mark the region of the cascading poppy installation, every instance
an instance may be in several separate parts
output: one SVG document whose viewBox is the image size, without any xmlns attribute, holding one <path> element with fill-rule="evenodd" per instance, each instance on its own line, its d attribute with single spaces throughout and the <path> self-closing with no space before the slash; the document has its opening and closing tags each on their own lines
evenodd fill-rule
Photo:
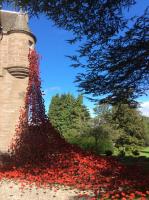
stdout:
<svg viewBox="0 0 149 200">
<path fill-rule="evenodd" d="M 120 163 L 116 158 L 112 157 L 97 156 L 90 152 L 86 152 L 76 146 L 69 144 L 52 126 L 45 112 L 44 101 L 42 97 L 40 76 L 39 71 L 39 57 L 35 50 L 29 52 L 29 79 L 25 99 L 24 106 L 21 110 L 18 124 L 16 130 L 15 136 L 12 141 L 9 152 L 10 156 L 11 165 L 1 165 L 0 170 L 0 180 L 7 179 L 21 182 L 23 187 L 34 184 L 38 187 L 53 187 L 67 186 L 78 189 L 92 192 L 92 196 L 86 195 L 78 194 L 78 199 L 83 198 L 95 200 L 98 199 L 120 199 L 124 200 L 129 199 L 149 199 L 149 174 L 142 166 L 138 165 L 126 166 Z"/>
</svg>

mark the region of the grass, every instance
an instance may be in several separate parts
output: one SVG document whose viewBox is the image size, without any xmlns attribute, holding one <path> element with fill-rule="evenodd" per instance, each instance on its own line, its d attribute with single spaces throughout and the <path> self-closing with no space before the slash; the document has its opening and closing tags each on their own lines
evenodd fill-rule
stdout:
<svg viewBox="0 0 149 200">
<path fill-rule="evenodd" d="M 149 147 L 145 147 L 143 148 L 142 148 L 139 150 L 140 154 L 139 156 L 129 155 L 125 154 L 127 155 L 123 157 L 119 157 L 118 154 L 114 155 L 114 157 L 117 157 L 119 161 L 128 166 L 129 164 L 129 166 L 132 165 L 142 165 L 145 171 L 149 169 Z"/>
<path fill-rule="evenodd" d="M 141 149 L 140 152 L 140 156 L 144 156 L 148 158 L 149 158 L 149 147 L 145 147 Z"/>
<path fill-rule="evenodd" d="M 129 154 L 131 154 L 132 157 L 139 157 L 137 158 L 142 157 L 144 157 L 149 158 L 149 146 L 147 147 L 143 147 L 139 149 L 138 148 L 140 155 L 138 156 L 134 156 L 134 155 L 128 152 L 126 152 L 126 157 L 131 155 Z M 115 149 L 113 154 L 114 156 L 118 156 L 119 155 L 119 151 Z"/>
</svg>

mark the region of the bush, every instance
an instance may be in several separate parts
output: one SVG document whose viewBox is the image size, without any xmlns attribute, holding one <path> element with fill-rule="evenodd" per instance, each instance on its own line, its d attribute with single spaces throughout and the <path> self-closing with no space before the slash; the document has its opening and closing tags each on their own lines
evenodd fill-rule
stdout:
<svg viewBox="0 0 149 200">
<path fill-rule="evenodd" d="M 92 151 L 95 147 L 95 141 L 93 137 L 92 136 L 84 135 L 80 137 L 78 143 L 78 144 L 82 149 L 87 150 L 91 150 Z"/>
<path fill-rule="evenodd" d="M 126 153 L 125 154 L 125 150 L 121 150 L 119 153 L 120 158 L 121 157 L 124 157 Z"/>
<path fill-rule="evenodd" d="M 106 125 L 100 125 L 96 127 L 91 129 L 89 134 L 93 137 L 94 137 L 95 142 L 94 147 L 94 152 L 98 154 L 104 154 L 105 152 L 105 151 L 109 150 L 113 152 L 113 143 L 111 138 L 110 137 L 109 130 Z"/>
<path fill-rule="evenodd" d="M 108 138 L 103 138 L 105 139 L 98 140 L 97 146 L 95 146 L 95 153 L 99 154 L 103 154 L 107 151 L 109 150 L 113 152 L 113 145 L 112 141 Z"/>
<path fill-rule="evenodd" d="M 130 146 L 128 147 L 135 146 L 143 146 L 143 140 L 140 139 L 140 140 L 135 137 L 130 136 L 125 134 L 122 135 L 117 139 L 116 144 L 115 146 L 119 148 L 119 147 L 123 147 Z"/>
<path fill-rule="evenodd" d="M 139 150 L 135 149 L 136 150 L 132 150 L 132 154 L 135 156 L 139 156 L 140 154 Z"/>
<path fill-rule="evenodd" d="M 110 156 L 114 153 L 110 150 L 106 150 L 105 152 L 106 156 Z"/>
<path fill-rule="evenodd" d="M 87 135 L 83 134 L 85 135 L 70 135 L 72 136 L 68 138 L 68 137 L 66 138 L 68 142 L 72 144 L 77 145 L 83 149 L 85 150 L 89 150 L 89 151 L 94 149 L 95 147 L 95 142 L 94 137 Z"/>
<path fill-rule="evenodd" d="M 63 134 L 64 137 L 69 143 L 74 144 L 78 143 L 78 142 L 80 135 L 76 129 L 71 129 L 69 130 Z"/>
<path fill-rule="evenodd" d="M 78 145 L 80 147 L 84 150 L 89 151 L 91 151 L 97 154 L 103 154 L 107 151 L 109 151 L 113 152 L 113 145 L 112 141 L 106 138 L 104 139 L 98 140 L 98 143 L 95 142 L 95 138 L 94 137 L 90 135 L 87 135 L 83 134 L 85 135 L 81 135 L 77 136 L 75 134 L 73 138 L 73 136 L 69 137 L 69 140 L 67 137 L 67 141 L 71 143 L 72 144 Z"/>
<path fill-rule="evenodd" d="M 65 133 L 64 136 L 65 138 L 69 143 L 77 145 L 83 149 L 89 151 L 91 151 L 97 154 L 103 154 L 107 151 L 109 151 L 113 152 L 113 144 L 112 140 L 109 136 L 109 134 L 107 130 L 104 129 L 106 128 L 99 126 L 101 127 L 97 127 L 90 130 L 88 130 L 83 134 L 79 134 L 76 130 L 72 129 Z"/>
</svg>

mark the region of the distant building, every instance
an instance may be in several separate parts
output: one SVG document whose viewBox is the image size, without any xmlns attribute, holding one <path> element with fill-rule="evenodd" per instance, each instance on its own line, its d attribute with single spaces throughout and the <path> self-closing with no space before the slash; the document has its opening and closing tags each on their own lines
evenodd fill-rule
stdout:
<svg viewBox="0 0 149 200">
<path fill-rule="evenodd" d="M 3 37 L 0 43 L 0 152 L 6 152 L 13 136 L 15 132 L 15 127 L 18 122 L 19 118 L 19 111 L 21 106 L 23 106 L 24 101 L 24 97 L 28 82 L 28 65 L 29 67 L 28 58 L 29 48 L 33 48 L 36 41 L 36 39 L 29 29 L 28 24 L 28 15 L 22 11 L 18 12 L 14 12 L 2 10 L 0 12 L 0 23 L 3 29 Z"/>
</svg>

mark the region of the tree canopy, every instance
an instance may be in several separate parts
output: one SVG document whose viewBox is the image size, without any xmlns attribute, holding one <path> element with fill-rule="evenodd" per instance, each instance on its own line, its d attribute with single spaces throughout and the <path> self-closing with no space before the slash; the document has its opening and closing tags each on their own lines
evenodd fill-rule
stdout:
<svg viewBox="0 0 149 200">
<path fill-rule="evenodd" d="M 128 136 L 135 137 L 139 140 L 145 138 L 145 132 L 144 128 L 143 119 L 138 110 L 130 107 L 126 104 L 118 104 L 118 105 L 113 107 L 112 110 L 112 114 L 113 122 L 116 124 L 117 128 L 123 129 L 126 135 L 127 134 Z"/>
<path fill-rule="evenodd" d="M 101 40 L 105 41 L 114 34 L 121 28 L 125 25 L 125 21 L 122 13 L 122 8 L 127 8 L 132 5 L 135 4 L 135 0 L 78 0 L 49 0 L 29 0 L 31 1 L 25 0 L 1 0 L 4 2 L 12 3 L 21 7 L 28 11 L 33 15 L 38 15 L 43 12 L 48 18 L 53 20 L 57 26 L 73 32 L 75 36 L 75 39 L 82 39 L 85 35 L 89 39 L 94 41 L 96 43 L 101 43 Z"/>
<path fill-rule="evenodd" d="M 139 17 L 136 21 L 133 27 L 127 31 L 121 36 L 115 39 L 110 40 L 110 41 L 107 45 L 103 45 L 102 48 L 97 49 L 91 52 L 85 52 L 85 45 L 83 51 L 81 52 L 81 56 L 88 56 L 89 58 L 87 64 L 83 66 L 86 70 L 86 72 L 78 75 L 77 80 L 81 89 L 89 94 L 91 93 L 96 96 L 101 95 L 107 95 L 101 102 L 113 103 L 117 102 L 126 103 L 135 103 L 134 100 L 139 96 L 149 89 L 149 72 L 148 74 L 149 65 L 149 10 L 146 10 L 143 16 Z"/>
<path fill-rule="evenodd" d="M 138 145 L 143 145 L 148 142 L 148 135 L 146 131 L 145 130 L 144 122 L 143 118 L 138 110 L 129 106 L 128 104 L 122 104 L 120 103 L 116 105 L 111 107 L 107 105 L 100 104 L 95 107 L 96 114 L 95 119 L 100 119 L 99 122 L 99 126 L 103 125 L 102 126 L 107 129 L 113 141 L 120 146 L 123 144 L 124 145 L 129 143 L 129 145 L 133 144 Z"/>
<path fill-rule="evenodd" d="M 67 41 L 72 44 L 79 41 L 80 45 L 76 55 L 69 56 L 73 62 L 72 66 L 84 68 L 83 72 L 78 74 L 76 78 L 80 91 L 86 94 L 92 94 L 93 97 L 97 97 L 102 96 L 101 102 L 107 102 L 113 104 L 120 102 L 134 105 L 136 97 L 143 95 L 148 90 L 149 78 L 149 24 L 149 9 L 145 10 L 143 15 L 127 19 L 125 15 L 126 9 L 128 9 L 136 3 L 136 0 L 68 0 L 42 0 L 33 0 L 29 1 L 25 0 L 19 0 L 15 3 L 27 10 L 33 15 L 38 15 L 42 12 L 59 27 L 71 31 L 75 37 Z M 3 0 L 2 2 L 12 3 L 12 0 Z M 130 27 L 130 20 L 132 25 Z"/>
<path fill-rule="evenodd" d="M 68 94 L 57 95 L 53 96 L 49 107 L 49 113 L 48 111 L 49 118 L 54 127 L 58 129 L 63 136 L 68 136 L 69 132 L 71 132 L 75 133 L 79 135 L 88 125 L 88 122 L 90 118 L 90 115 L 88 110 L 83 104 L 83 98 L 81 95 L 76 98 L 72 95 L 68 93 Z"/>
</svg>

